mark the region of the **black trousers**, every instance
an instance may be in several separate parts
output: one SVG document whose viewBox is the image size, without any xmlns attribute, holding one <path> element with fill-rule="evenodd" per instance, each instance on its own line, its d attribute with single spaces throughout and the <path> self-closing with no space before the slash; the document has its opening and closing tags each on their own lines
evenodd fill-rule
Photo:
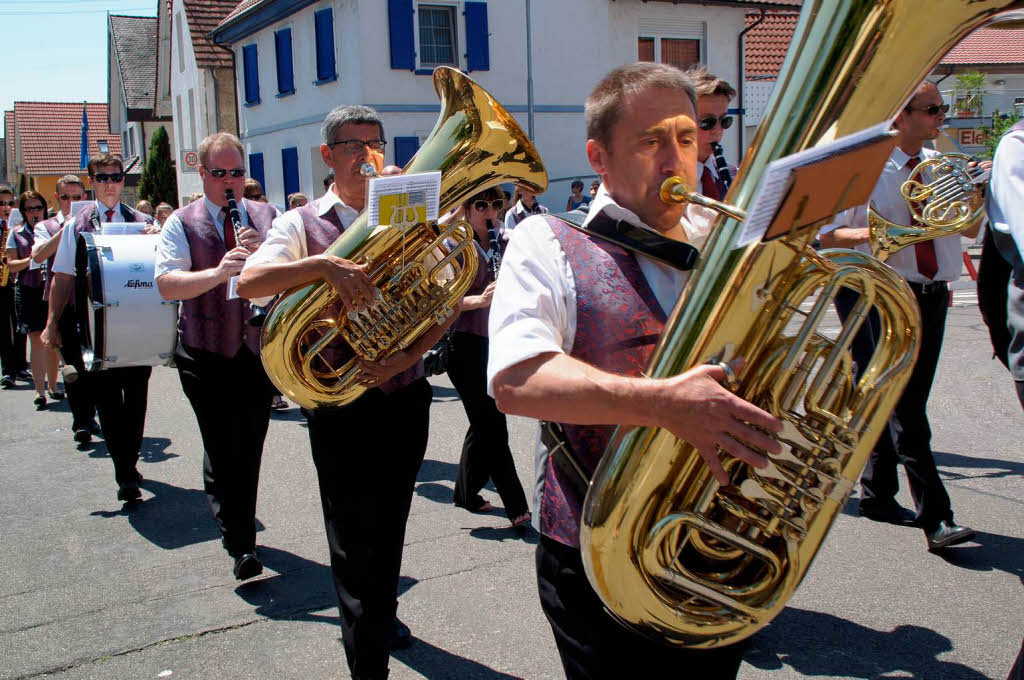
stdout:
<svg viewBox="0 0 1024 680">
<path fill-rule="evenodd" d="M 899 487 L 896 463 L 902 463 L 906 471 L 920 526 L 927 531 L 932 531 L 944 520 L 952 521 L 953 515 L 950 499 L 939 475 L 930 446 L 931 431 L 927 413 L 927 404 L 942 346 L 949 299 L 948 287 L 911 285 L 920 309 L 922 321 L 919 355 L 906 388 L 889 420 L 889 426 L 881 435 L 862 474 L 861 483 L 863 492 L 862 505 L 894 503 Z M 860 367 L 864 366 L 877 341 L 879 332 L 877 317 L 872 316 L 862 327 L 861 334 L 870 334 L 870 342 L 858 340 L 854 345 L 854 357 Z M 835 301 L 841 319 L 845 319 L 857 298 L 857 294 L 844 289 Z"/>
<path fill-rule="evenodd" d="M 470 509 L 477 509 L 485 502 L 479 493 L 489 479 L 493 480 L 509 519 L 518 517 L 528 512 L 528 504 L 516 470 L 509 444 L 506 418 L 486 391 L 486 369 L 488 357 L 488 338 L 469 333 L 456 331 L 452 335 L 452 349 L 449 358 L 448 375 L 459 394 L 469 422 L 469 427 L 465 436 L 454 492 L 454 504 Z"/>
<path fill-rule="evenodd" d="M 198 423 L 204 446 L 203 471 L 204 488 L 209 505 L 223 537 L 223 546 L 233 558 L 254 550 L 256 543 L 256 510 L 260 469 L 264 443 L 269 424 L 272 387 L 259 358 L 244 345 L 235 357 L 229 358 L 210 353 L 187 350 L 189 357 L 175 356 L 183 390 L 191 404 Z"/>
<path fill-rule="evenodd" d="M 148 383 L 153 369 L 149 366 L 135 366 L 108 369 L 84 375 L 94 391 L 100 424 L 106 445 L 114 465 L 117 484 L 135 483 L 138 479 L 137 466 L 144 432 L 148 392 Z"/>
<path fill-rule="evenodd" d="M 339 602 L 343 640 L 350 672 L 358 678 L 386 678 L 388 671 L 388 635 L 397 610 L 396 590 L 399 578 L 406 526 L 416 478 L 426 450 L 432 394 L 428 381 L 421 379 L 387 396 L 378 389 L 370 390 L 353 403 L 338 409 L 319 409 L 307 413 L 312 455 L 317 471 L 332 571 Z"/>
<path fill-rule="evenodd" d="M 742 643 L 712 650 L 696 650 L 670 646 L 626 628 L 608 613 L 586 577 L 579 549 L 570 547 L 542 535 L 536 551 L 537 576 L 541 605 L 552 629 L 564 669 L 568 680 L 643 678 L 659 678 L 712 680 L 736 678 L 746 645 Z"/>
<path fill-rule="evenodd" d="M 58 322 L 58 328 L 62 341 L 61 353 L 64 363 L 75 367 L 78 371 L 77 379 L 64 384 L 72 415 L 72 432 L 87 428 L 91 425 L 97 414 L 96 396 L 95 392 L 96 388 L 91 374 L 84 371 L 80 344 L 72 339 L 78 337 L 74 311 L 68 308 Z"/>
<path fill-rule="evenodd" d="M 5 377 L 14 377 L 17 373 L 27 369 L 26 352 L 27 335 L 17 331 L 16 308 L 14 296 L 14 283 L 5 286 L 0 287 L 0 370 Z"/>
</svg>

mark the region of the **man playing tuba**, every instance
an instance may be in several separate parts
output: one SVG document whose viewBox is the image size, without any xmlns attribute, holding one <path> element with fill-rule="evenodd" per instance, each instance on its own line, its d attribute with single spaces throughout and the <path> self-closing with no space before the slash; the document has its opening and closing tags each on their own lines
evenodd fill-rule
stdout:
<svg viewBox="0 0 1024 680">
<path fill-rule="evenodd" d="M 562 423 L 559 442 L 542 435 L 547 452 L 538 459 L 539 527 L 541 535 L 536 554 L 539 594 L 568 678 L 643 677 L 675 667 L 702 678 L 735 678 L 742 658 L 742 645 L 706 651 L 671 646 L 628 629 L 610 615 L 588 581 L 581 558 L 579 538 L 584 477 L 592 473 L 616 425 L 664 427 L 697 447 L 719 481 L 727 482 L 719 451 L 761 468 L 765 460 L 743 442 L 776 453 L 780 445 L 755 426 L 778 432 L 782 424 L 773 416 L 728 392 L 721 384 L 732 370 L 728 365 L 702 366 L 665 380 L 642 377 L 667 317 L 689 278 L 689 270 L 714 218 L 700 207 L 663 203 L 658 194 L 663 181 L 676 174 L 693 186 L 697 164 L 696 94 L 692 80 L 674 67 L 641 62 L 615 69 L 598 84 L 585 103 L 588 161 L 603 181 L 584 224 L 587 234 L 550 215 L 530 216 L 512 233 L 490 312 L 489 390 L 503 412 Z M 630 252 L 594 234 L 640 235 L 647 248 Z M 566 462 L 558 446 L 567 444 L 577 468 Z"/>
</svg>

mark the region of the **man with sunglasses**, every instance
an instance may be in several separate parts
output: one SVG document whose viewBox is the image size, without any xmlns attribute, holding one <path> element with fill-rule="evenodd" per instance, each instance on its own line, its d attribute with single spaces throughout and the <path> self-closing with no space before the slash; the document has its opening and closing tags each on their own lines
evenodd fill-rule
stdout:
<svg viewBox="0 0 1024 680">
<path fill-rule="evenodd" d="M 343 641 L 350 670 L 354 678 L 386 678 L 390 649 L 409 646 L 409 631 L 397 619 L 397 589 L 406 524 L 417 474 L 426 450 L 432 392 L 424 376 L 421 357 L 443 334 L 445 328 L 437 325 L 410 348 L 378 362 L 359 362 L 360 380 L 367 390 L 359 399 L 343 407 L 306 410 L 313 459 L 317 472 L 331 564 L 340 608 Z M 367 266 L 324 253 L 366 207 L 368 179 L 359 170 L 368 161 L 381 172 L 385 148 L 383 124 L 375 110 L 364 106 L 341 106 L 330 112 L 323 123 L 321 153 L 324 163 L 334 171 L 335 181 L 322 197 L 277 219 L 261 247 L 247 260 L 239 282 L 239 293 L 262 305 L 286 289 L 324 280 L 336 290 L 341 306 L 334 314 L 365 310 L 375 304 L 375 289 L 366 273 Z M 326 359 L 336 367 L 344 358 L 328 349 Z M 378 436 L 386 431 L 388 444 L 382 448 Z M 393 167 L 383 170 L 383 175 L 400 171 Z"/>
<path fill-rule="evenodd" d="M 862 495 L 859 505 L 859 514 L 875 521 L 922 527 L 930 551 L 969 541 L 975 532 L 954 522 L 950 498 L 939 476 L 930 445 L 931 431 L 926 408 L 942 346 L 950 293 L 948 283 L 960 278 L 962 267 L 961 236 L 953 235 L 919 243 L 893 254 L 886 263 L 907 280 L 919 305 L 921 316 L 920 352 L 906 388 L 861 477 Z M 884 218 L 902 225 L 916 224 L 900 190 L 918 164 L 939 154 L 923 144 L 938 137 L 948 108 L 935 84 L 925 81 L 892 123 L 900 137 L 871 195 L 871 205 Z M 848 247 L 870 252 L 866 205 L 842 212 L 820 237 L 822 247 Z M 876 345 L 879 331 L 875 317 L 869 317 L 862 327 L 862 334 L 854 348 L 854 358 L 862 368 Z M 895 501 L 899 486 L 896 463 L 904 463 L 917 515 L 902 507 Z M 837 310 L 845 320 L 859 297 L 845 288 L 836 301 Z M 963 235 L 971 238 L 979 232 L 977 227 Z"/>
<path fill-rule="evenodd" d="M 117 499 L 128 502 L 141 498 L 139 487 L 142 478 L 136 469 L 144 431 L 150 366 L 117 367 L 89 373 L 83 369 L 74 311 L 83 301 L 75 300 L 75 269 L 77 238 L 80 233 L 101 231 L 102 224 L 115 222 L 152 223 L 151 218 L 120 202 L 124 184 L 123 162 L 118 156 L 103 153 L 90 158 L 87 169 L 96 197 L 65 222 L 53 261 L 47 324 L 42 334 L 43 344 L 61 350 L 65 363 L 78 369 L 76 379 L 65 386 L 73 404 L 88 405 L 90 393 L 94 398 L 103 436 L 115 469 L 115 480 L 118 484 Z M 82 407 L 74 416 L 74 439 L 83 445 L 90 440 L 86 409 Z"/>
<path fill-rule="evenodd" d="M 183 388 L 198 422 L 204 445 L 203 480 L 208 502 L 221 532 L 223 546 L 234 561 L 233 574 L 242 581 L 262 573 L 262 565 L 256 553 L 255 522 L 259 474 L 265 437 L 269 426 L 272 386 L 259 360 L 260 328 L 250 323 L 255 311 L 246 299 L 231 296 L 230 281 L 239 274 L 248 255 L 259 247 L 278 212 L 271 205 L 241 198 L 246 183 L 243 147 L 237 137 L 223 132 L 206 137 L 199 145 L 199 172 L 203 185 L 203 198 L 175 211 L 167 220 L 160 234 L 153 277 L 163 298 L 183 301 L 178 324 L 179 339 L 175 360 Z M 228 208 L 227 190 L 236 196 L 240 227 L 236 235 Z"/>
<path fill-rule="evenodd" d="M 718 161 L 713 150 L 713 144 L 720 144 L 725 130 L 729 129 L 733 122 L 733 117 L 727 114 L 729 104 L 736 94 L 735 89 L 724 80 L 711 74 L 704 65 L 690 68 L 687 72 L 695 81 L 698 98 L 698 138 L 697 169 L 699 180 L 698 190 L 704 195 L 715 200 L 722 200 L 727 192 L 727 184 L 721 173 Z M 734 178 L 736 170 L 735 166 L 728 165 L 729 174 Z"/>
</svg>

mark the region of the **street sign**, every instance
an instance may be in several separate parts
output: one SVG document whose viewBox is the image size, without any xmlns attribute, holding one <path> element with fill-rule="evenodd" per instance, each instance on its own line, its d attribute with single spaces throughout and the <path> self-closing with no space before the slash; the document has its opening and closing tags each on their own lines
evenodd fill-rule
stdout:
<svg viewBox="0 0 1024 680">
<path fill-rule="evenodd" d="M 197 173 L 199 165 L 199 157 L 197 151 L 185 149 L 181 151 L 182 160 L 181 169 L 183 173 Z"/>
</svg>

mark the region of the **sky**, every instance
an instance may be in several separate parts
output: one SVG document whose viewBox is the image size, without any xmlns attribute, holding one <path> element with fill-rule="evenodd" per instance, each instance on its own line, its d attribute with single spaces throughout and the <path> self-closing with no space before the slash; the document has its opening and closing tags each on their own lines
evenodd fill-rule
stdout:
<svg viewBox="0 0 1024 680">
<path fill-rule="evenodd" d="M 156 16 L 157 0 L 0 0 L 0 64 L 4 65 L 4 87 L 0 88 L 0 111 L 11 110 L 15 101 L 107 102 L 107 13 L 140 16 Z"/>
</svg>

